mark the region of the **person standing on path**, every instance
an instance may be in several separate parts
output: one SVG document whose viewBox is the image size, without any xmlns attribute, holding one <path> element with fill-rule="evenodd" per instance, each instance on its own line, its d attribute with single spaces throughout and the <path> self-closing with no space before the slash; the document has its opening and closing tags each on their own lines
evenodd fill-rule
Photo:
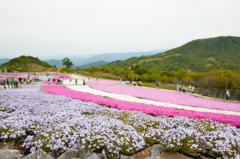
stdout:
<svg viewBox="0 0 240 159">
<path fill-rule="evenodd" d="M 195 88 L 196 87 L 192 86 L 192 95 L 193 93 Z"/>
<path fill-rule="evenodd" d="M 192 88 L 190 84 L 189 86 L 189 92 L 191 92 L 191 88 Z"/>
<path fill-rule="evenodd" d="M 77 77 L 75 80 L 76 86 L 77 84 Z"/>
<path fill-rule="evenodd" d="M 48 84 L 50 84 L 50 78 L 48 78 Z"/>
<path fill-rule="evenodd" d="M 9 86 L 10 83 L 8 78 L 7 76 L 6 82 L 8 86 L 9 90 L 10 88 L 10 84 Z"/>
<path fill-rule="evenodd" d="M 156 82 L 156 88 L 158 88 L 158 82 Z"/>
<path fill-rule="evenodd" d="M 184 86 L 182 87 L 183 93 L 185 93 L 185 87 Z"/>
<path fill-rule="evenodd" d="M 140 87 L 142 83 L 140 80 L 138 84 Z"/>
<path fill-rule="evenodd" d="M 231 97 L 230 92 L 227 88 L 226 95 L 226 100 L 227 100 Z"/>
</svg>

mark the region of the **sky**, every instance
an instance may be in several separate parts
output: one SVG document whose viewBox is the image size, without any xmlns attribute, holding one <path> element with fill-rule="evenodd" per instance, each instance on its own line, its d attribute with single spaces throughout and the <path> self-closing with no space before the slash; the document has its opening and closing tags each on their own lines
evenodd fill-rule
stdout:
<svg viewBox="0 0 240 159">
<path fill-rule="evenodd" d="M 198 39 L 222 36 L 240 36 L 240 0 L 140 0 L 55 0 L 0 0 L 0 58 L 13 57 L 17 57 L 23 55 L 28 55 L 36 57 L 67 55 L 86 55 L 106 53 L 133 52 L 138 52 L 162 49 L 170 49 L 178 47 L 190 41 Z"/>
</svg>

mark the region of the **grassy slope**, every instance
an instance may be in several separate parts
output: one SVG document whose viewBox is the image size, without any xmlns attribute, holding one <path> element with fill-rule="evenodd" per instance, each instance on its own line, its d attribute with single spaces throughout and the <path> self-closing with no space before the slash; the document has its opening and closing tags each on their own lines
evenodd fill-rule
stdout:
<svg viewBox="0 0 240 159">
<path fill-rule="evenodd" d="M 218 37 L 214 38 L 195 40 L 184 45 L 180 47 L 167 51 L 164 53 L 157 54 L 152 56 L 143 56 L 122 61 L 115 61 L 106 65 L 124 68 L 129 68 L 133 64 L 140 64 L 140 68 L 147 68 L 145 69 L 151 68 L 156 69 L 160 71 L 176 71 L 180 68 L 184 68 L 193 71 L 198 72 L 202 71 L 204 72 L 212 70 L 227 69 L 236 70 L 240 69 L 239 61 L 240 57 L 240 37 Z"/>
</svg>

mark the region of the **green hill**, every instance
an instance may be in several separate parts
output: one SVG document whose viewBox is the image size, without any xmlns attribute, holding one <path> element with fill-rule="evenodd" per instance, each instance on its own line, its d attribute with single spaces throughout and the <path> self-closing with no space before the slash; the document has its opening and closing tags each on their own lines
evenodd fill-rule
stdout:
<svg viewBox="0 0 240 159">
<path fill-rule="evenodd" d="M 27 71 L 30 70 L 41 70 L 45 68 L 51 68 L 52 66 L 45 62 L 31 56 L 20 56 L 20 57 L 12 59 L 8 62 L 5 63 L 1 65 L 1 68 L 7 68 L 9 70 Z"/>
<path fill-rule="evenodd" d="M 99 61 L 98 61 L 90 63 L 84 65 L 78 66 L 81 68 L 91 68 L 93 66 L 99 67 L 107 64 L 108 63 L 110 63 L 102 60 Z"/>
<path fill-rule="evenodd" d="M 204 39 L 195 40 L 188 43 L 184 45 L 165 52 L 149 56 L 134 57 L 123 61 L 115 61 L 106 65 L 108 66 L 112 66 L 124 68 L 129 68 L 133 64 L 139 64 L 141 68 L 149 69 L 148 68 L 156 69 L 160 71 L 176 71 L 182 68 L 196 72 L 201 72 L 199 71 L 206 72 L 212 70 L 227 69 L 236 70 L 240 70 L 240 37 L 233 37 L 229 36 L 227 37 L 220 37 Z"/>
</svg>

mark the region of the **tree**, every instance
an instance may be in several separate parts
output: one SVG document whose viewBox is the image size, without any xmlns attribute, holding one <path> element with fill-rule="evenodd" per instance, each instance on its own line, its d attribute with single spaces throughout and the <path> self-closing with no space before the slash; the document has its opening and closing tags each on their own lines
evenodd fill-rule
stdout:
<svg viewBox="0 0 240 159">
<path fill-rule="evenodd" d="M 65 57 L 62 61 L 63 65 L 69 68 L 72 66 L 73 66 L 73 64 L 70 60 L 70 59 L 66 57 L 66 59 Z"/>
<path fill-rule="evenodd" d="M 95 68 L 97 67 L 93 66 L 89 69 L 89 71 L 92 77 L 93 73 L 97 70 Z"/>
<path fill-rule="evenodd" d="M 132 82 L 135 78 L 135 76 L 134 71 L 130 71 L 128 75 L 128 76 L 131 80 Z"/>
<path fill-rule="evenodd" d="M 149 80 L 153 82 L 158 81 L 160 80 L 160 76 L 159 73 L 154 73 L 156 74 L 152 74 L 149 76 Z"/>
<path fill-rule="evenodd" d="M 149 78 L 147 73 L 146 73 L 142 75 L 141 74 L 141 78 L 144 80 L 142 81 L 149 81 Z"/>
</svg>

